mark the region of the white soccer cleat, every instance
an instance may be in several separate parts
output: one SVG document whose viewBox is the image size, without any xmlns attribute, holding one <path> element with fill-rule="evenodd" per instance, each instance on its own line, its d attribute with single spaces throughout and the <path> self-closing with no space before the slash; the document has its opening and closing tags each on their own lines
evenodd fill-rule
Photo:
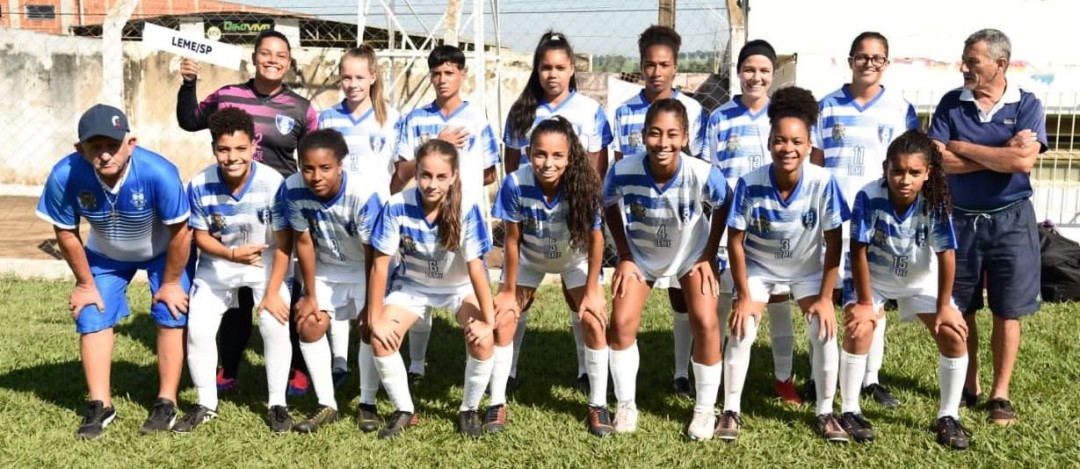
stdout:
<svg viewBox="0 0 1080 469">
<path fill-rule="evenodd" d="M 614 420 L 614 428 L 616 433 L 631 433 L 636 431 L 639 413 L 634 404 L 630 403 L 619 403 Z"/>
<path fill-rule="evenodd" d="M 695 412 L 691 421 L 687 429 L 687 435 L 690 440 L 697 441 L 706 441 L 713 438 L 716 421 L 716 415 L 712 412 Z"/>
</svg>

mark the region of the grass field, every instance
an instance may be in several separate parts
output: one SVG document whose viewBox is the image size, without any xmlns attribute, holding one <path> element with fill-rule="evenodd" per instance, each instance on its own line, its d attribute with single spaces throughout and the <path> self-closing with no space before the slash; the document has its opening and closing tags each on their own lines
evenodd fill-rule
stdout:
<svg viewBox="0 0 1080 469">
<path fill-rule="evenodd" d="M 1080 462 L 1080 400 L 1074 387 L 1080 380 L 1080 305 L 1049 305 L 1024 323 L 1024 341 L 1011 393 L 1019 415 L 1018 425 L 1003 429 L 987 424 L 985 409 L 963 411 L 964 422 L 974 433 L 972 449 L 956 453 L 937 446 L 929 429 L 937 408 L 936 352 L 921 325 L 891 320 L 882 382 L 892 386 L 904 405 L 890 412 L 864 401 L 864 411 L 878 432 L 878 441 L 868 445 L 827 445 L 813 433 L 811 407 L 788 408 L 772 398 L 771 361 L 765 330 L 755 348 L 745 394 L 743 434 L 736 443 L 686 441 L 681 433 L 692 412 L 692 402 L 670 395 L 672 361 L 670 321 L 664 292 L 655 293 L 646 310 L 640 341 L 642 363 L 637 392 L 642 416 L 638 433 L 598 439 L 586 434 L 584 423 L 585 398 L 571 388 L 576 366 L 567 316 L 557 290 L 544 289 L 532 314 L 521 367 L 522 388 L 510 398 L 510 420 L 507 433 L 471 441 L 457 436 L 453 423 L 461 393 L 464 350 L 459 332 L 444 313 L 437 319 L 429 354 L 428 377 L 415 393 L 421 424 L 395 441 L 381 441 L 358 431 L 352 421 L 358 396 L 355 368 L 346 389 L 337 395 L 346 417 L 313 435 L 271 435 L 265 424 L 265 378 L 257 332 L 241 373 L 242 390 L 221 396 L 220 417 L 188 435 L 161 434 L 142 437 L 136 433 L 157 391 L 153 322 L 142 312 L 118 326 L 113 374 L 113 391 L 118 417 L 100 440 L 85 443 L 73 439 L 85 405 L 85 385 L 78 357 L 77 337 L 65 307 L 70 286 L 65 282 L 27 281 L 0 277 L 0 434 L 0 467 L 239 467 L 262 466 L 297 467 L 463 467 L 564 467 L 787 466 L 932 467 L 955 466 L 1074 466 Z M 800 382 L 810 373 L 804 338 L 796 344 L 795 373 Z M 135 285 L 129 294 L 134 311 L 147 311 L 148 295 L 145 285 Z M 289 400 L 295 419 L 314 407 L 314 394 Z M 195 393 L 185 375 L 180 406 L 185 409 L 195 401 Z M 982 335 L 984 387 L 990 374 L 987 334 Z M 386 416 L 393 410 L 380 394 L 380 412 Z M 981 315 L 981 329 L 988 332 L 988 315 Z M 797 337 L 805 337 L 805 327 L 797 321 Z"/>
</svg>

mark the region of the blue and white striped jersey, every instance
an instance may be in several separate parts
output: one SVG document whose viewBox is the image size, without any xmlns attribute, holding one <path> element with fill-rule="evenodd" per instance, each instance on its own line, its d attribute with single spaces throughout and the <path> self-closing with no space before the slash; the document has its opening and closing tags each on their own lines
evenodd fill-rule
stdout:
<svg viewBox="0 0 1080 469">
<path fill-rule="evenodd" d="M 550 273 L 562 272 L 568 266 L 580 264 L 589 254 L 584 250 L 572 250 L 569 246 L 570 231 L 567 222 L 568 204 L 563 203 L 563 193 L 561 189 L 552 201 L 548 201 L 536 179 L 533 167 L 525 164 L 506 178 L 496 198 L 492 211 L 494 217 L 505 221 L 519 224 L 521 232 L 520 257 L 528 261 L 530 265 L 538 270 Z M 599 230 L 601 226 L 601 215 L 597 212 L 593 230 Z"/>
<path fill-rule="evenodd" d="M 347 171 L 343 171 L 341 188 L 334 198 L 326 202 L 319 200 L 305 185 L 300 172 L 286 179 L 282 187 L 290 227 L 297 232 L 310 232 L 315 245 L 316 255 L 316 278 L 329 282 L 350 283 L 366 283 L 364 244 L 370 244 L 372 230 L 384 200 L 382 193 L 361 183 Z"/>
<path fill-rule="evenodd" d="M 426 106 L 415 109 L 405 117 L 400 130 L 396 153 L 398 159 L 409 161 L 415 159 L 415 153 L 423 143 L 430 139 L 436 138 L 443 129 L 449 127 L 464 127 L 469 135 L 463 148 L 459 148 L 459 168 L 464 200 L 479 203 L 484 193 L 483 173 L 488 168 L 500 163 L 497 141 L 482 109 L 468 102 L 464 102 L 448 116 L 443 115 L 435 102 Z"/>
<path fill-rule="evenodd" d="M 190 228 L 205 231 L 227 247 L 234 248 L 249 244 L 265 244 L 269 246 L 263 253 L 261 262 L 264 267 L 241 264 L 200 252 L 195 276 L 213 286 L 233 287 L 266 281 L 272 268 L 276 243 L 274 232 L 288 228 L 288 221 L 284 214 L 284 201 L 279 198 L 279 190 L 284 178 L 272 168 L 252 160 L 248 182 L 235 195 L 221 177 L 220 167 L 215 163 L 193 177 L 188 186 L 188 195 L 191 208 Z"/>
<path fill-rule="evenodd" d="M 627 241 L 635 262 L 642 271 L 656 278 L 681 274 L 677 270 L 690 259 L 701 257 L 710 234 L 710 222 L 705 212 L 720 209 L 727 196 L 728 187 L 719 169 L 702 160 L 680 155 L 680 165 L 675 175 L 662 187 L 657 184 L 648 165 L 648 157 L 643 153 L 618 160 L 608 172 L 604 185 L 604 207 L 621 204 Z"/>
<path fill-rule="evenodd" d="M 936 253 L 957 248 L 957 242 L 951 219 L 947 216 L 943 219 L 923 212 L 925 201 L 921 194 L 904 214 L 897 214 L 889 198 L 889 188 L 883 178 L 866 185 L 856 196 L 851 223 L 852 239 L 867 245 L 867 256 L 872 286 L 887 291 L 924 287 L 936 291 L 938 270 Z M 846 278 L 850 278 L 850 263 L 848 263 Z"/>
<path fill-rule="evenodd" d="M 645 154 L 644 133 L 645 117 L 651 103 L 647 101 L 642 90 L 639 94 L 626 101 L 616 110 L 612 125 L 615 135 L 615 141 L 614 150 L 622 153 L 624 157 Z M 688 151 L 692 156 L 700 157 L 704 150 L 704 135 L 707 118 L 700 103 L 677 90 L 673 90 L 673 98 L 683 103 L 687 111 L 690 128 L 688 129 L 689 139 Z"/>
<path fill-rule="evenodd" d="M 610 125 L 603 109 L 597 101 L 574 90 L 560 104 L 553 106 L 546 102 L 541 102 L 537 108 L 534 121 L 529 131 L 522 138 L 512 138 L 509 120 L 503 133 L 503 142 L 507 148 L 522 150 L 522 165 L 527 164 L 527 155 L 525 151 L 530 142 L 531 132 L 540 122 L 557 115 L 566 118 L 573 126 L 576 134 L 585 150 L 590 153 L 599 151 L 612 143 L 613 137 Z"/>
<path fill-rule="evenodd" d="M 448 250 L 440 243 L 438 223 L 429 223 L 426 218 L 419 188 L 409 188 L 391 197 L 381 212 L 372 234 L 372 245 L 376 250 L 390 255 L 400 253 L 398 266 L 391 275 L 389 284 L 392 288 L 428 294 L 454 293 L 471 284 L 467 268 L 467 262 L 480 258 L 492 249 L 491 237 L 486 228 L 481 211 L 475 203 L 462 205 L 461 226 L 461 244 L 457 249 Z"/>
<path fill-rule="evenodd" d="M 913 106 L 898 93 L 882 86 L 877 96 L 862 106 L 849 94 L 847 85 L 821 99 L 819 106 L 820 111 L 818 123 L 812 134 L 815 146 L 822 149 L 824 153 L 825 167 L 837 178 L 846 200 L 851 204 L 858 190 L 869 183 L 883 176 L 882 164 L 889 144 L 907 130 L 919 128 L 919 121 Z"/>
<path fill-rule="evenodd" d="M 737 95 L 730 101 L 717 108 L 708 119 L 706 132 L 705 153 L 710 161 L 719 168 L 731 187 L 735 187 L 739 178 L 764 165 L 771 163 L 771 154 L 769 148 L 769 138 L 771 126 L 767 113 L 768 104 L 756 113 L 752 112 L 741 103 L 741 96 Z"/>
<path fill-rule="evenodd" d="M 375 116 L 374 108 L 370 109 L 358 118 L 353 116 L 343 100 L 337 105 L 321 112 L 318 117 L 318 129 L 334 129 L 342 134 L 348 146 L 349 152 L 343 163 L 345 169 L 357 176 L 364 184 L 368 184 L 380 191 L 389 191 L 391 177 L 395 169 L 395 148 L 402 119 L 398 111 L 388 106 L 386 120 L 381 126 Z"/>
<path fill-rule="evenodd" d="M 786 200 L 781 198 L 775 180 L 773 164 L 768 164 L 742 177 L 738 182 L 728 220 L 728 228 L 745 231 L 744 248 L 748 275 L 775 280 L 797 280 L 821 272 L 823 268 L 822 257 L 825 231 L 840 228 L 850 217 L 850 210 L 835 179 L 827 170 L 811 164 L 802 164 L 800 181 Z"/>
<path fill-rule="evenodd" d="M 85 248 L 112 260 L 126 262 L 145 262 L 166 252 L 171 236 L 168 226 L 186 221 L 190 215 L 189 202 L 176 167 L 162 156 L 137 145 L 132 152 L 127 167 L 114 188 L 107 188 L 91 165 L 77 151 L 60 160 L 51 171 L 36 210 L 37 216 L 61 229 L 77 229 L 81 219 L 86 219 L 90 225 L 90 233 Z"/>
</svg>

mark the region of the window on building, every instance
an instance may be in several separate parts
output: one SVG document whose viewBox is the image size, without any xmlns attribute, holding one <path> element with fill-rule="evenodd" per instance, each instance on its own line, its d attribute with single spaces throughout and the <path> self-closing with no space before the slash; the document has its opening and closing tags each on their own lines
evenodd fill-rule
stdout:
<svg viewBox="0 0 1080 469">
<path fill-rule="evenodd" d="M 28 4 L 26 7 L 26 18 L 32 20 L 51 20 L 56 18 L 55 5 L 33 4 Z"/>
</svg>

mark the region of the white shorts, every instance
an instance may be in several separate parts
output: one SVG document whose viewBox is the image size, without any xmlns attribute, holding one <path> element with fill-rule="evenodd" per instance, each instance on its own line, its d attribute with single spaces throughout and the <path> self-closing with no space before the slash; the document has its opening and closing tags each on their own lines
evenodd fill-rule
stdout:
<svg viewBox="0 0 1080 469">
<path fill-rule="evenodd" d="M 437 294 L 416 292 L 411 292 L 401 289 L 393 290 L 384 298 L 384 307 L 391 305 L 405 309 L 413 313 L 422 320 L 426 321 L 432 308 L 446 308 L 456 315 L 465 299 L 474 294 L 470 286 L 454 292 Z"/>
<path fill-rule="evenodd" d="M 817 295 L 820 291 L 823 272 L 816 273 L 797 280 L 778 280 L 749 274 L 747 280 L 751 301 L 766 304 L 771 296 L 789 294 L 797 301 L 809 297 Z"/>
<path fill-rule="evenodd" d="M 189 296 L 189 314 L 215 314 L 221 317 L 229 308 L 235 308 L 239 306 L 238 299 L 240 288 L 246 287 L 251 288 L 255 305 L 260 304 L 265 293 L 266 282 L 247 284 L 234 287 L 228 287 L 214 286 L 202 279 L 197 278 L 193 281 Z M 278 293 L 285 304 L 289 305 L 291 297 L 288 286 L 291 282 L 287 278 L 282 284 Z"/>
<path fill-rule="evenodd" d="M 901 321 L 907 322 L 916 320 L 919 314 L 937 314 L 937 291 L 926 288 L 914 288 L 902 291 L 886 291 L 876 288 L 872 288 L 872 300 L 875 311 L 881 311 L 886 301 L 890 299 L 896 300 L 900 314 Z M 843 295 L 845 307 L 857 301 L 851 282 L 846 282 Z M 955 303 L 950 297 L 950 304 L 955 308 Z"/>
<path fill-rule="evenodd" d="M 584 259 L 580 262 L 566 266 L 563 270 L 554 272 L 549 272 L 536 268 L 533 264 L 528 262 L 521 258 L 518 265 L 517 282 L 517 286 L 521 286 L 536 289 L 542 282 L 546 274 L 550 273 L 560 275 L 564 284 L 567 289 L 574 289 L 586 285 L 588 270 L 588 260 Z"/>
<path fill-rule="evenodd" d="M 334 311 L 333 320 L 354 320 L 358 315 L 360 310 L 366 306 L 366 284 L 359 282 L 349 283 L 330 282 L 319 279 L 315 280 L 315 295 L 320 311 Z"/>
</svg>

